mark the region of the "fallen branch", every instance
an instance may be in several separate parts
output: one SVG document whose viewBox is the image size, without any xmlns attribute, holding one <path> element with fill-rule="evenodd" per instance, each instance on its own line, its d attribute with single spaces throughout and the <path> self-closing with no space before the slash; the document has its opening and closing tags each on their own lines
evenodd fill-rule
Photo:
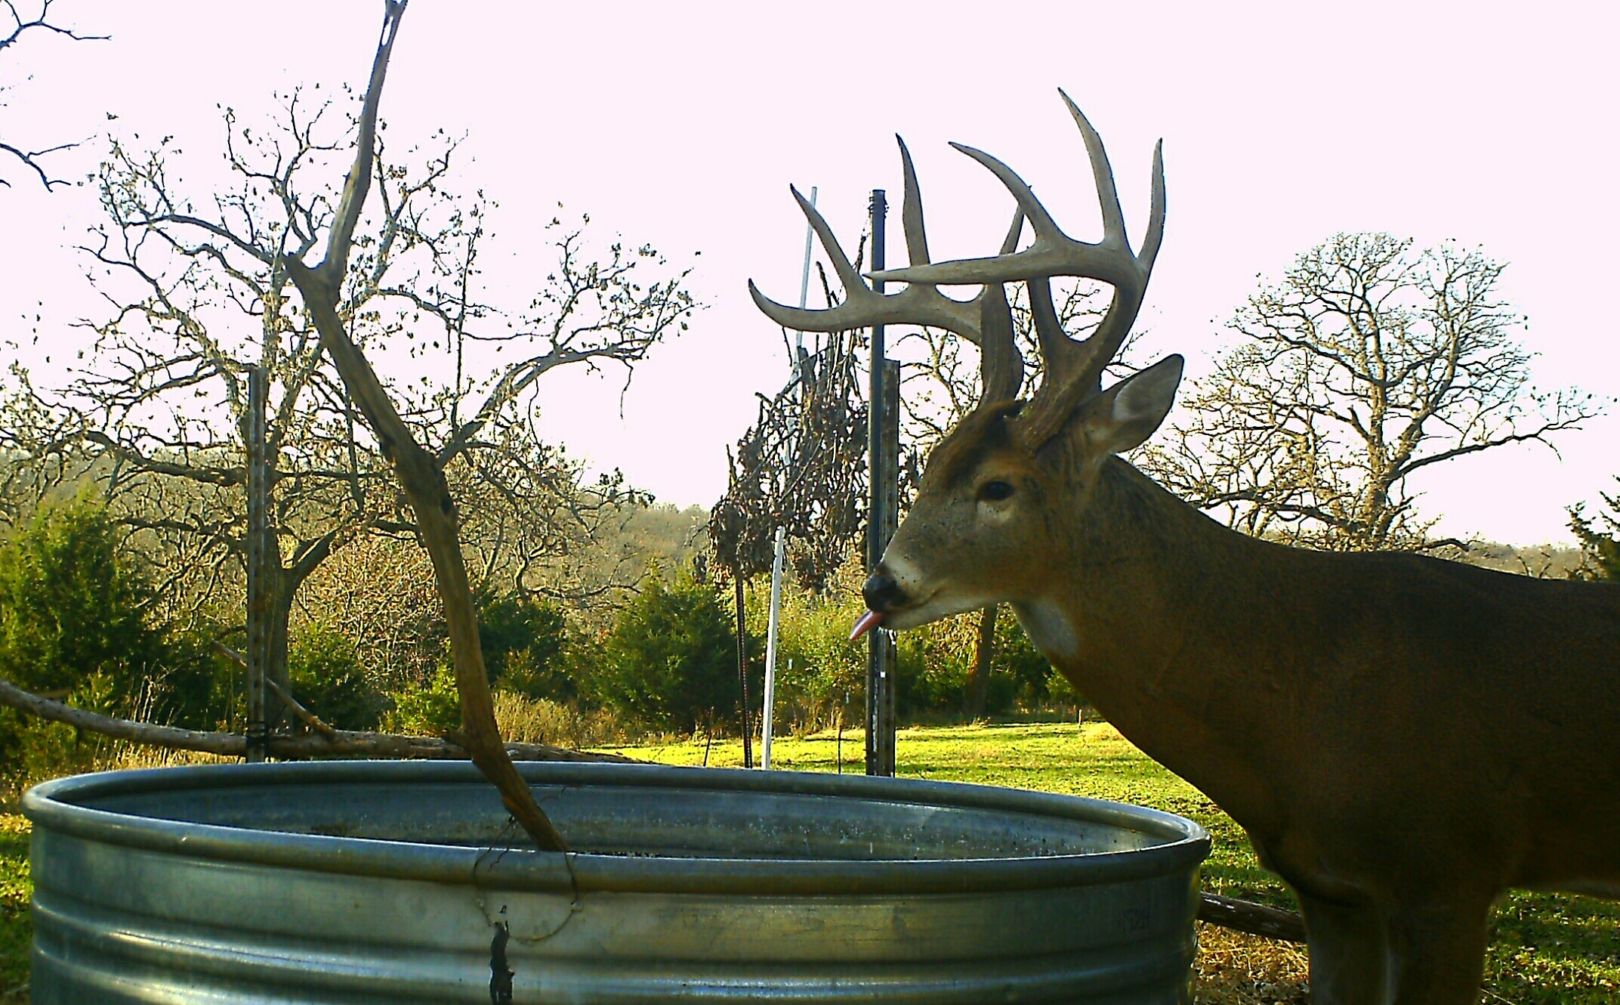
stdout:
<svg viewBox="0 0 1620 1005">
<path fill-rule="evenodd" d="M 0 679 L 0 703 L 26 713 L 113 738 L 148 745 L 234 757 L 246 756 L 246 737 L 237 733 L 192 730 L 105 716 L 33 694 Z M 304 758 L 330 756 L 358 756 L 395 759 L 471 759 L 470 749 L 452 739 L 332 729 L 330 734 L 312 733 L 294 736 L 272 734 L 268 740 L 268 753 L 281 758 Z M 636 763 L 634 759 L 615 754 L 586 752 L 543 744 L 504 743 L 505 753 L 514 760 L 537 761 L 596 761 Z"/>
<path fill-rule="evenodd" d="M 276 682 L 266 677 L 263 682 L 266 688 L 272 692 L 307 726 L 316 732 L 329 738 L 335 738 L 338 731 L 306 708 Z"/>
<path fill-rule="evenodd" d="M 1269 938 L 1299 943 L 1307 941 L 1302 917 L 1297 913 L 1264 905 L 1203 892 L 1197 920 L 1237 931 Z"/>
</svg>

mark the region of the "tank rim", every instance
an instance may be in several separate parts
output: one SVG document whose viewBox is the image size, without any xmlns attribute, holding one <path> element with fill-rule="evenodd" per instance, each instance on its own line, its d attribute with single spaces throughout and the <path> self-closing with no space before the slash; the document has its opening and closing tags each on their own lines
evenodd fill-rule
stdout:
<svg viewBox="0 0 1620 1005">
<path fill-rule="evenodd" d="M 509 847 L 489 848 L 254 829 L 108 811 L 88 804 L 107 797 L 260 785 L 384 783 L 487 783 L 469 762 L 356 760 L 150 768 L 82 774 L 42 783 L 24 794 L 22 810 L 36 828 L 88 840 L 192 857 L 356 875 L 421 879 L 512 889 L 692 893 L 832 893 L 961 892 L 1111 884 L 1193 868 L 1209 854 L 1210 838 L 1200 824 L 1161 810 L 1103 800 L 968 783 L 816 773 L 589 762 L 523 762 L 517 768 L 531 785 L 589 785 L 833 798 L 1003 811 L 1117 827 L 1146 835 L 1155 843 L 1145 848 L 1106 852 L 981 858 L 852 859 L 639 856 L 573 851 L 564 854 Z"/>
</svg>

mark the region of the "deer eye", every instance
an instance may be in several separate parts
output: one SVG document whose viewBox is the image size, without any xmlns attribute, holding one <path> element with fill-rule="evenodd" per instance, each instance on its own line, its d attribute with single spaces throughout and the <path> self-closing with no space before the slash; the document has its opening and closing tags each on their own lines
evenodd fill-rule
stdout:
<svg viewBox="0 0 1620 1005">
<path fill-rule="evenodd" d="M 994 502 L 1008 499 L 1014 492 L 1014 487 L 1011 483 L 1000 480 L 993 480 L 983 484 L 979 490 L 978 495 L 981 500 Z"/>
</svg>

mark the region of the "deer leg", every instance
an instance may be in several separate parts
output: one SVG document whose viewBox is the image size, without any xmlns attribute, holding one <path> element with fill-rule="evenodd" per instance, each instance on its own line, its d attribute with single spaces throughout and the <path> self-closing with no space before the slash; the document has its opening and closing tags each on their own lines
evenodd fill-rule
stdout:
<svg viewBox="0 0 1620 1005">
<path fill-rule="evenodd" d="M 1309 895 L 1297 890 L 1307 934 L 1310 986 L 1314 1005 L 1384 1005 L 1386 990 L 1387 929 L 1382 913 L 1367 905 L 1351 904 Z"/>
<path fill-rule="evenodd" d="M 1390 918 L 1389 961 L 1393 1005 L 1474 1005 L 1479 1001 L 1487 936 L 1490 899 L 1472 899 L 1402 905 Z"/>
</svg>

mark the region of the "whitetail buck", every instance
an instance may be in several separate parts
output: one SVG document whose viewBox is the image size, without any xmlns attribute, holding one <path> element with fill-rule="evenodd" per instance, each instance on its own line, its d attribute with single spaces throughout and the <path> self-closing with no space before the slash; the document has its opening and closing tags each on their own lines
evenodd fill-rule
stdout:
<svg viewBox="0 0 1620 1005">
<path fill-rule="evenodd" d="M 1117 456 L 1145 441 L 1168 414 L 1182 370 L 1174 355 L 1103 390 L 1101 374 L 1134 323 L 1160 242 L 1165 215 L 1162 161 L 1155 152 L 1151 217 L 1141 253 L 1131 251 L 1107 158 L 1098 135 L 1070 101 L 1090 158 L 1103 215 L 1104 237 L 1094 245 L 1067 237 L 1015 173 L 990 155 L 958 146 L 1001 178 L 1033 225 L 1034 244 L 1014 253 L 1021 219 L 999 256 L 929 264 L 915 175 L 903 145 L 904 228 L 912 265 L 872 276 L 909 285 L 889 296 L 866 287 L 817 213 L 800 199 L 848 291 L 845 302 L 825 311 L 795 311 L 753 294 L 763 312 L 789 328 L 832 331 L 881 322 L 944 326 L 982 348 L 982 402 L 932 451 L 913 506 L 863 591 L 870 610 L 860 624 L 906 629 L 995 602 L 1009 602 L 1035 645 L 1136 745 L 1209 795 L 1246 829 L 1261 859 L 1296 889 L 1306 923 L 1315 1002 L 1444 1005 L 1478 1001 L 1491 903 L 1509 886 L 1620 895 L 1620 588 L 1527 578 L 1409 554 L 1334 554 L 1287 548 L 1235 533 L 1179 500 Z M 1051 305 L 1050 276 L 1098 278 L 1114 287 L 1110 310 L 1087 340 L 1066 336 Z M 1015 402 L 1023 371 L 1001 287 L 1026 282 L 1046 375 L 1030 401 Z M 940 295 L 935 285 L 981 284 L 984 292 L 966 304 Z"/>
</svg>

